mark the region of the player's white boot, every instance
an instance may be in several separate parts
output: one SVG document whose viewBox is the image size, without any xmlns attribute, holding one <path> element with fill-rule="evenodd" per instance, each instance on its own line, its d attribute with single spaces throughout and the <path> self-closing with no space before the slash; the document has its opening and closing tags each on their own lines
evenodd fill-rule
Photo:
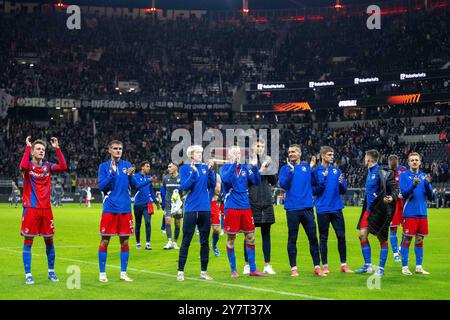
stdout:
<svg viewBox="0 0 450 320">
<path fill-rule="evenodd" d="M 201 279 L 208 280 L 213 280 L 213 278 L 212 277 L 208 275 L 206 271 L 201 271 L 200 276 Z"/>
<path fill-rule="evenodd" d="M 99 274 L 99 281 L 102 282 L 108 282 L 108 279 L 106 273 L 102 272 Z"/>
<path fill-rule="evenodd" d="M 276 274 L 276 273 L 273 269 L 271 265 L 265 265 L 263 271 L 265 273 L 272 275 Z"/>
<path fill-rule="evenodd" d="M 128 276 L 126 272 L 121 272 L 120 275 L 120 280 L 122 280 L 126 282 L 131 282 L 134 280 L 132 279 Z"/>
<path fill-rule="evenodd" d="M 247 275 L 250 274 L 250 268 L 249 264 L 246 264 L 244 267 L 244 269 L 243 274 Z"/>
<path fill-rule="evenodd" d="M 174 248 L 173 244 L 171 240 L 170 239 L 166 245 L 165 247 L 164 245 L 164 250 L 167 250 L 174 249 Z"/>
<path fill-rule="evenodd" d="M 417 265 L 419 266 L 416 266 L 416 271 L 414 271 L 418 274 L 422 274 L 426 275 L 430 274 L 429 272 L 425 271 L 421 265 Z"/>
<path fill-rule="evenodd" d="M 178 250 L 179 248 L 176 242 L 173 242 L 172 244 L 173 248 Z"/>
<path fill-rule="evenodd" d="M 413 274 L 411 272 L 408 267 L 409 266 L 404 266 L 406 267 L 402 267 L 402 274 L 405 275 L 409 276 Z"/>
<path fill-rule="evenodd" d="M 178 271 L 177 278 L 178 281 L 184 281 L 184 272 L 182 271 Z"/>
</svg>

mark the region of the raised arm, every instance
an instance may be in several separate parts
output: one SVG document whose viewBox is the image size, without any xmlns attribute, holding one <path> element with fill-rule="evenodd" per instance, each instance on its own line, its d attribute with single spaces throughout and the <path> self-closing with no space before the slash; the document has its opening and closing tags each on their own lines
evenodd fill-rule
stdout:
<svg viewBox="0 0 450 320">
<path fill-rule="evenodd" d="M 291 184 L 293 177 L 293 173 L 288 166 L 283 166 L 280 171 L 279 178 L 279 183 L 280 187 L 287 191 L 288 190 L 291 188 Z"/>
<path fill-rule="evenodd" d="M 408 178 L 407 174 L 402 174 L 400 175 L 399 176 L 399 181 L 400 191 L 402 195 L 405 200 L 411 195 L 415 187 L 415 186 L 412 179 L 408 179 Z"/>
<path fill-rule="evenodd" d="M 339 193 L 341 194 L 345 194 L 347 191 L 347 184 L 346 180 L 344 176 L 341 171 L 339 179 Z"/>
<path fill-rule="evenodd" d="M 157 204 L 159 203 L 155 193 L 153 189 L 153 186 L 149 178 L 150 184 L 150 197 L 153 203 L 157 203 Z"/>
<path fill-rule="evenodd" d="M 151 180 L 149 178 L 145 177 L 146 178 L 142 181 L 138 178 L 136 174 L 133 174 L 131 180 L 133 185 L 138 189 L 140 189 L 151 184 Z"/>
<path fill-rule="evenodd" d="M 326 181 L 326 176 L 323 175 L 323 172 L 319 172 L 318 170 L 313 170 L 311 173 L 311 182 L 313 195 L 317 197 L 320 197 L 323 193 L 325 189 Z"/>
<path fill-rule="evenodd" d="M 54 149 L 55 147 L 55 151 L 58 159 L 58 163 L 56 164 L 52 164 L 51 167 L 52 172 L 62 172 L 66 170 L 67 168 L 67 164 L 65 159 L 61 151 L 59 144 L 58 139 L 54 137 L 52 137 L 51 140 L 51 144 Z"/>
<path fill-rule="evenodd" d="M 116 175 L 116 172 L 112 169 L 110 173 L 108 167 L 102 164 L 99 166 L 98 179 L 98 184 L 99 188 L 102 192 L 106 192 L 110 190 L 107 189 L 110 184 L 114 179 Z"/>
<path fill-rule="evenodd" d="M 232 184 L 233 179 L 235 170 L 236 170 L 236 163 L 233 163 L 233 164 L 223 170 L 221 170 L 221 178 L 224 183 L 231 186 Z"/>
<path fill-rule="evenodd" d="M 193 184 L 198 180 L 198 172 L 196 172 L 189 167 L 187 166 L 182 166 L 180 169 L 180 189 L 184 191 L 187 191 L 192 188 Z"/>
<path fill-rule="evenodd" d="M 257 166 L 252 166 L 251 169 L 248 170 L 249 172 L 248 178 L 250 183 L 256 186 L 259 186 L 261 183 L 261 176 Z"/>
<path fill-rule="evenodd" d="M 31 146 L 26 145 L 25 151 L 20 164 L 20 171 L 26 171 L 28 168 L 29 161 L 31 150 Z"/>
<path fill-rule="evenodd" d="M 213 169 L 209 169 L 208 172 L 208 189 L 215 189 L 217 183 L 216 174 L 214 170 Z"/>
</svg>

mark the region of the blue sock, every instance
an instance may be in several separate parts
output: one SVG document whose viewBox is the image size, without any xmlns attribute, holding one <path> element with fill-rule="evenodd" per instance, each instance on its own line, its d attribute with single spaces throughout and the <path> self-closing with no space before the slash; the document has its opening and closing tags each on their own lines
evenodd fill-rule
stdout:
<svg viewBox="0 0 450 320">
<path fill-rule="evenodd" d="M 389 247 L 387 242 L 385 242 L 381 244 L 380 256 L 380 260 L 379 267 L 384 268 L 386 263 L 387 257 L 388 257 Z"/>
<path fill-rule="evenodd" d="M 416 266 L 418 265 L 422 265 L 423 259 L 423 243 L 417 244 L 419 243 L 415 243 L 415 249 L 416 262 Z"/>
<path fill-rule="evenodd" d="M 408 266 L 408 260 L 409 250 L 410 242 L 403 242 L 401 246 L 401 252 L 402 266 L 404 267 Z"/>
<path fill-rule="evenodd" d="M 45 241 L 46 247 L 46 251 L 48 263 L 48 269 L 50 270 L 54 270 L 55 260 L 55 250 L 54 246 L 53 239 L 48 239 Z"/>
<path fill-rule="evenodd" d="M 369 264 L 371 264 L 371 249 L 370 244 L 367 240 L 366 242 L 361 242 L 361 247 L 364 260 L 366 265 Z"/>
<path fill-rule="evenodd" d="M 230 262 L 231 272 L 236 271 L 236 258 L 234 248 L 234 246 L 229 247 L 231 246 L 228 243 L 227 246 L 227 253 L 229 264 Z"/>
<path fill-rule="evenodd" d="M 100 272 L 102 273 L 106 272 L 107 251 L 107 250 L 108 249 L 102 246 L 99 246 L 98 255 Z"/>
<path fill-rule="evenodd" d="M 222 231 L 224 228 L 224 215 L 221 215 L 220 222 Z"/>
<path fill-rule="evenodd" d="M 32 245 L 32 241 L 29 241 L 25 240 L 22 253 L 24 268 L 26 274 L 31 273 L 31 266 L 32 256 L 31 251 Z"/>
<path fill-rule="evenodd" d="M 248 260 L 250 268 L 250 272 L 255 272 L 256 270 L 255 251 L 255 245 L 253 244 L 248 244 L 247 242 L 246 247 L 246 251 L 248 256 Z"/>
<path fill-rule="evenodd" d="M 214 249 L 215 249 L 219 240 L 219 234 L 214 234 L 213 232 L 212 238 L 213 240 L 212 245 Z"/>
<path fill-rule="evenodd" d="M 121 265 L 121 272 L 126 272 L 128 264 L 129 256 L 129 247 L 121 247 L 120 257 Z"/>
<path fill-rule="evenodd" d="M 398 242 L 397 233 L 397 229 L 395 228 L 396 229 L 391 229 L 390 234 L 390 240 L 392 248 L 392 251 L 394 254 L 398 252 Z"/>
</svg>

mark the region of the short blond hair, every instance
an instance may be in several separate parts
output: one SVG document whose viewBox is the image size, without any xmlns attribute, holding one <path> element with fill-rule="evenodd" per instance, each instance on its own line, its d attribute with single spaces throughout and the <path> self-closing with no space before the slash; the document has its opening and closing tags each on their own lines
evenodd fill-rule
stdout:
<svg viewBox="0 0 450 320">
<path fill-rule="evenodd" d="M 47 143 L 45 141 L 38 139 L 39 140 L 35 140 L 32 144 L 32 149 L 34 149 L 37 144 L 39 144 L 44 146 L 44 150 L 47 146 Z"/>
<path fill-rule="evenodd" d="M 422 158 L 420 154 L 416 152 L 411 152 L 408 156 L 408 163 L 410 159 L 410 157 L 414 156 L 418 156 L 420 161 L 421 159 L 422 161 Z"/>
<path fill-rule="evenodd" d="M 191 158 L 194 151 L 198 151 L 203 152 L 203 150 L 202 146 L 198 145 L 192 145 L 188 147 L 186 152 L 188 157 Z"/>
</svg>

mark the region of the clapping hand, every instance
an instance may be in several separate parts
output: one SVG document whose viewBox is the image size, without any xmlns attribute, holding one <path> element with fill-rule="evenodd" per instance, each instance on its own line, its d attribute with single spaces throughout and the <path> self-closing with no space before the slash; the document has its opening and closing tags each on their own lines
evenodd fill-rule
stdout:
<svg viewBox="0 0 450 320">
<path fill-rule="evenodd" d="M 287 164 L 291 171 L 294 171 L 294 167 L 291 163 L 288 157 L 287 159 Z"/>
<path fill-rule="evenodd" d="M 131 175 L 135 172 L 136 168 L 135 167 L 132 167 L 128 168 L 127 173 L 129 177 Z"/>
<path fill-rule="evenodd" d="M 56 137 L 52 137 L 50 140 L 51 144 L 53 148 L 59 148 L 59 143 L 57 138 Z"/>
<path fill-rule="evenodd" d="M 192 170 L 196 173 L 198 173 L 198 171 L 194 163 L 195 162 L 191 162 L 191 166 Z"/>
</svg>

